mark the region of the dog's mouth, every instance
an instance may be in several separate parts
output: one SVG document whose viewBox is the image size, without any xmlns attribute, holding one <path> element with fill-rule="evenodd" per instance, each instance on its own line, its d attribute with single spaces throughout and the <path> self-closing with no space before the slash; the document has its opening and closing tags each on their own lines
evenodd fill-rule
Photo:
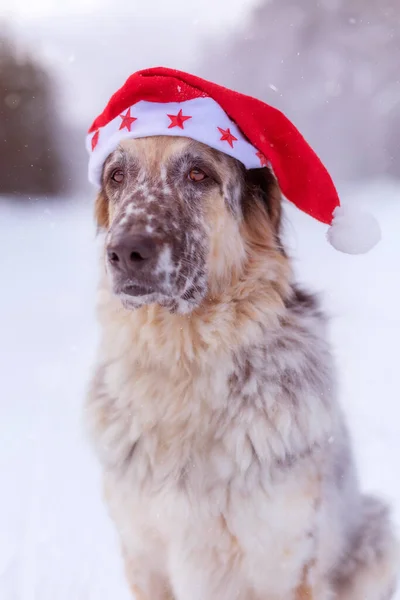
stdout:
<svg viewBox="0 0 400 600">
<path fill-rule="evenodd" d="M 113 285 L 113 292 L 119 299 L 123 307 L 128 310 L 135 310 L 144 306 L 149 305 L 156 304 L 165 308 L 173 313 L 188 314 L 201 302 L 202 297 L 194 293 L 193 290 L 188 290 L 184 293 L 180 295 L 164 290 L 155 284 L 154 286 L 147 284 L 129 282 L 121 285 Z"/>
<path fill-rule="evenodd" d="M 159 288 L 159 286 L 146 283 L 129 282 L 113 286 L 113 292 L 120 300 L 123 306 L 128 309 L 135 309 L 142 306 L 156 303 L 157 304 L 167 305 L 172 301 L 172 296 L 165 291 Z"/>
<path fill-rule="evenodd" d="M 112 292 L 120 301 L 125 309 L 132 310 L 148 305 L 156 304 L 166 308 L 172 312 L 178 312 L 184 314 L 191 312 L 194 308 L 200 304 L 204 294 L 197 286 L 186 279 L 181 287 L 178 284 L 183 282 L 179 281 L 170 281 L 165 282 L 162 277 L 156 281 L 152 281 L 149 277 L 137 278 L 127 278 L 119 277 L 118 274 L 111 272 L 110 280 Z"/>
<path fill-rule="evenodd" d="M 141 297 L 155 294 L 158 291 L 153 287 L 134 283 L 130 283 L 121 287 L 121 288 L 116 291 L 117 295 L 129 296 L 133 298 L 137 297 Z"/>
</svg>

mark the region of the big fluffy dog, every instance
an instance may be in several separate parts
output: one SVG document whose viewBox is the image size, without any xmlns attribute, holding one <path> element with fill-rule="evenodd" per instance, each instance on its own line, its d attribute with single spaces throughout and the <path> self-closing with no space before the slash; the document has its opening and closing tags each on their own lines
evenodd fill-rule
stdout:
<svg viewBox="0 0 400 600">
<path fill-rule="evenodd" d="M 280 237 L 281 215 L 281 189 L 299 208 L 331 226 L 328 238 L 336 248 L 349 252 L 364 251 L 342 233 L 349 226 L 328 173 L 291 123 L 272 107 L 187 74 L 162 68 L 135 73 L 112 99 L 90 130 L 88 141 L 90 179 L 101 187 L 96 202 L 96 221 L 105 234 L 98 302 L 101 339 L 86 409 L 94 444 L 103 469 L 106 502 L 120 537 L 127 578 L 137 600 L 390 600 L 398 571 L 397 545 L 385 504 L 360 492 L 347 427 L 336 395 L 335 374 L 326 337 L 326 320 L 315 298 L 297 287 Z"/>
</svg>

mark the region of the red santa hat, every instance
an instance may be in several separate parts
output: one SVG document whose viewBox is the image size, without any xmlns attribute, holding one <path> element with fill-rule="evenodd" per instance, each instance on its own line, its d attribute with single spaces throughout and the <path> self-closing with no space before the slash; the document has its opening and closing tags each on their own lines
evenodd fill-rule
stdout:
<svg viewBox="0 0 400 600">
<path fill-rule="evenodd" d="M 329 174 L 315 153 L 292 123 L 277 109 L 259 100 L 228 89 L 190 74 L 171 69 L 159 67 L 140 71 L 131 75 L 125 83 L 111 98 L 103 112 L 96 118 L 88 132 L 87 147 L 89 154 L 89 178 L 92 183 L 100 185 L 103 165 L 108 155 L 125 139 L 159 135 L 182 136 L 196 140 L 231 156 L 242 162 L 247 169 L 270 166 L 285 197 L 301 210 L 321 222 L 329 225 L 328 240 L 338 250 L 352 254 L 365 253 L 375 246 L 381 237 L 379 225 L 371 215 L 358 211 L 353 207 L 346 210 L 341 206 L 336 189 Z"/>
</svg>

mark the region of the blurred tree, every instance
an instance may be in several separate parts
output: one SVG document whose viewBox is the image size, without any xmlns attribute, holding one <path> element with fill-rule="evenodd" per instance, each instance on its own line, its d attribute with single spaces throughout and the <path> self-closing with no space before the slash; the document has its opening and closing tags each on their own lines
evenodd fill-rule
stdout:
<svg viewBox="0 0 400 600">
<path fill-rule="evenodd" d="M 209 52 L 214 59 L 205 61 L 201 74 L 261 98 L 284 111 L 296 124 L 327 165 L 337 179 L 346 180 L 390 174 L 400 176 L 400 0 L 262 0 L 254 10 L 247 22 L 227 40 L 217 43 Z"/>
<path fill-rule="evenodd" d="M 0 193 L 15 195 L 48 195 L 60 193 L 62 185 L 62 174 L 59 150 L 55 142 L 58 138 L 57 133 L 54 95 L 50 77 L 42 66 L 12 43 L 10 36 L 0 31 Z"/>
</svg>

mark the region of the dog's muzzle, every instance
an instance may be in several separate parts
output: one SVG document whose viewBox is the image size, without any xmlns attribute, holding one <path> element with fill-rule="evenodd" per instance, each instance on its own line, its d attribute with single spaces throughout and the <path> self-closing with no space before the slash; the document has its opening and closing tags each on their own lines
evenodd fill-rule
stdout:
<svg viewBox="0 0 400 600">
<path fill-rule="evenodd" d="M 161 257 L 167 247 L 165 241 L 157 239 L 149 234 L 129 232 L 112 236 L 107 245 L 106 251 L 108 268 L 113 280 L 114 293 L 123 294 L 136 297 L 164 291 L 166 286 L 165 276 L 160 268 Z"/>
</svg>

